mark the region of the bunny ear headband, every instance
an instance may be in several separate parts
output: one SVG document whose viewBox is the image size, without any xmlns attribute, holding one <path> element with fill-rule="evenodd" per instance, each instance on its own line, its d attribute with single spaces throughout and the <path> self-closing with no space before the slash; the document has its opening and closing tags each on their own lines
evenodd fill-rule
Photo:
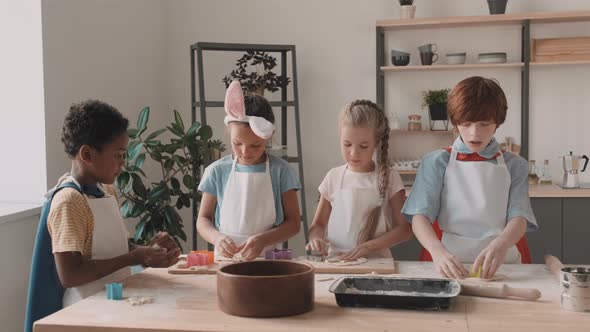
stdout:
<svg viewBox="0 0 590 332">
<path fill-rule="evenodd" d="M 248 123 L 255 135 L 264 139 L 270 139 L 275 129 L 274 124 L 264 118 L 256 116 L 246 116 L 245 111 L 244 98 L 240 83 L 237 81 L 233 81 L 227 89 L 225 97 L 225 110 L 227 114 L 223 122 L 227 125 L 231 122 L 237 122 Z"/>
</svg>

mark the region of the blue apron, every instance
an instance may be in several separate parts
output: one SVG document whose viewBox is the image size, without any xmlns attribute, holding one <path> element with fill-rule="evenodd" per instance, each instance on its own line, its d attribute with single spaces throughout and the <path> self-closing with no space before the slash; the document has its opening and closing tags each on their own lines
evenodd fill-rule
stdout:
<svg viewBox="0 0 590 332">
<path fill-rule="evenodd" d="M 65 290 L 60 281 L 57 273 L 55 261 L 52 251 L 52 244 L 47 224 L 47 220 L 53 198 L 58 191 L 64 188 L 72 188 L 82 193 L 83 191 L 71 182 L 66 182 L 54 190 L 49 196 L 43 206 L 38 227 L 32 259 L 32 265 L 29 284 L 24 332 L 32 332 L 34 322 L 52 314 L 64 308 L 62 302 Z"/>
</svg>

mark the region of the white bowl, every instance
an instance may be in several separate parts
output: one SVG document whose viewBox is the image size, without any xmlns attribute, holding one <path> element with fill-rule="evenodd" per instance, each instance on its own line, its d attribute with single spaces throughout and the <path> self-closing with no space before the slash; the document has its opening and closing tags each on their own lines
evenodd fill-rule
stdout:
<svg viewBox="0 0 590 332">
<path fill-rule="evenodd" d="M 447 55 L 446 58 L 446 63 L 452 65 L 460 64 L 464 64 L 466 60 L 466 56 L 465 55 L 459 56 L 461 55 Z"/>
</svg>

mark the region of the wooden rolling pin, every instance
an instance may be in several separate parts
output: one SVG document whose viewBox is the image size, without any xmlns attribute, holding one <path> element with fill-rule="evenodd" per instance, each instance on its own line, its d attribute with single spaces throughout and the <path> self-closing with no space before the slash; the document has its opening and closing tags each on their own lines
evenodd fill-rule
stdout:
<svg viewBox="0 0 590 332">
<path fill-rule="evenodd" d="M 497 298 L 509 298 L 511 297 L 518 298 L 530 301 L 536 301 L 541 297 L 541 293 L 538 289 L 528 288 L 514 288 L 504 284 L 490 284 L 475 282 L 459 281 L 461 285 L 461 294 L 475 296 Z"/>
<path fill-rule="evenodd" d="M 554 256 L 550 255 L 547 255 L 543 258 L 545 258 L 545 263 L 548 268 L 552 273 L 557 280 L 560 280 L 561 269 L 564 267 L 560 260 Z"/>
</svg>

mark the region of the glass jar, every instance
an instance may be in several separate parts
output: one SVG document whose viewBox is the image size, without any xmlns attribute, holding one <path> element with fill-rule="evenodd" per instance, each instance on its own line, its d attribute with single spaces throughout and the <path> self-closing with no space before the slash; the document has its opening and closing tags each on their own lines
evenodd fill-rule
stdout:
<svg viewBox="0 0 590 332">
<path fill-rule="evenodd" d="M 550 172 L 549 160 L 544 160 L 544 164 L 542 170 L 540 178 L 539 183 L 543 185 L 551 185 L 552 183 L 551 170 Z"/>
<path fill-rule="evenodd" d="M 408 131 L 418 131 L 422 130 L 421 117 L 420 115 L 409 115 L 408 118 L 409 119 L 408 126 Z"/>
<path fill-rule="evenodd" d="M 529 185 L 534 185 L 538 184 L 539 180 L 539 178 L 537 174 L 536 163 L 536 161 L 534 160 L 530 160 L 529 162 L 528 181 Z"/>
</svg>

